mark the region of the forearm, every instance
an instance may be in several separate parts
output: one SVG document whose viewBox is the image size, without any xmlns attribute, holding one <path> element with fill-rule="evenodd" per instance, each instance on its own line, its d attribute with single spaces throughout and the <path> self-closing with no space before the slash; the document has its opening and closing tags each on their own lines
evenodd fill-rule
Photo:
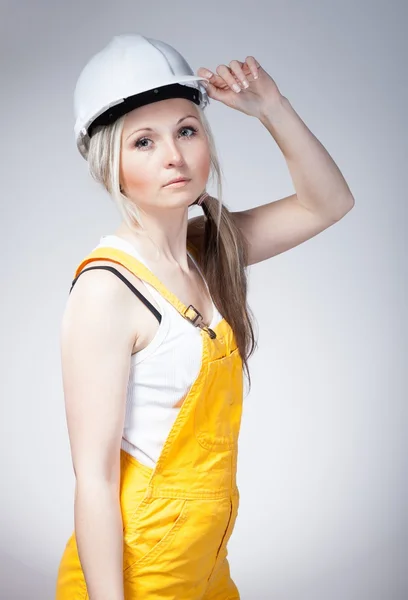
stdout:
<svg viewBox="0 0 408 600">
<path fill-rule="evenodd" d="M 77 481 L 75 493 L 75 531 L 79 556 L 87 587 L 90 600 L 124 600 L 123 581 L 123 525 L 119 497 L 116 486 L 103 481 L 91 481 L 87 480 Z"/>
<path fill-rule="evenodd" d="M 348 185 L 336 164 L 321 143 L 308 128 L 293 108 L 286 97 L 281 96 L 280 100 L 272 103 L 263 110 L 260 120 L 275 140 L 286 160 L 299 202 L 309 209 L 336 220 L 341 217 L 353 207 L 354 199 Z"/>
</svg>

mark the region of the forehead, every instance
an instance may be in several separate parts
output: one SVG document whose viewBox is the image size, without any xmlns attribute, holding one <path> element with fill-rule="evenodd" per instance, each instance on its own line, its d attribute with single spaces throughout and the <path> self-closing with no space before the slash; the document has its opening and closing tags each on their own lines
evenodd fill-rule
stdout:
<svg viewBox="0 0 408 600">
<path fill-rule="evenodd" d="M 183 116 L 189 114 L 199 116 L 197 106 L 189 100 L 182 98 L 171 98 L 152 103 L 136 108 L 125 115 L 124 130 L 125 131 L 136 126 L 144 126 L 153 128 L 157 126 L 174 124 L 179 119 Z"/>
</svg>

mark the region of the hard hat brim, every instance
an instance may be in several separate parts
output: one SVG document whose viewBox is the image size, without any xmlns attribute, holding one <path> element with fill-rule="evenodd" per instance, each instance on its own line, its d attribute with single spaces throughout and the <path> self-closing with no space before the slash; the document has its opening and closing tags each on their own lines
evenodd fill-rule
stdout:
<svg viewBox="0 0 408 600">
<path fill-rule="evenodd" d="M 168 81 L 148 90 L 113 100 L 101 109 L 84 123 L 77 135 L 77 147 L 83 157 L 86 158 L 89 146 L 89 141 L 96 127 L 103 125 L 108 125 L 112 123 L 122 116 L 134 109 L 147 104 L 171 98 L 182 97 L 192 101 L 203 109 L 209 104 L 209 99 L 204 86 L 200 85 L 200 81 L 209 81 L 205 78 L 196 76 L 177 76 Z"/>
</svg>

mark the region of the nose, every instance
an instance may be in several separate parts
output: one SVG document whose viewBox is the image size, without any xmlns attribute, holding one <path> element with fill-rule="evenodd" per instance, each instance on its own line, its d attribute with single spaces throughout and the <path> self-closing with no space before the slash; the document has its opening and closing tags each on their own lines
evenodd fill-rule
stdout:
<svg viewBox="0 0 408 600">
<path fill-rule="evenodd" d="M 172 139 L 166 142 L 165 149 L 165 160 L 166 164 L 170 166 L 175 165 L 179 166 L 183 165 L 184 161 L 183 155 L 180 149 L 175 141 Z"/>
</svg>

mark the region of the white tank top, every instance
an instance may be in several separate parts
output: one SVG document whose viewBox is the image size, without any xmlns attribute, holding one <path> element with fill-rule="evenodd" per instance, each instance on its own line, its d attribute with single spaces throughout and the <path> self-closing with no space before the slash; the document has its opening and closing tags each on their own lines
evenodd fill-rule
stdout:
<svg viewBox="0 0 408 600">
<path fill-rule="evenodd" d="M 142 350 L 132 355 L 127 391 L 125 419 L 121 443 L 121 448 L 135 457 L 138 461 L 150 467 L 154 468 L 172 426 L 180 409 L 177 406 L 188 393 L 200 371 L 202 354 L 202 342 L 201 329 L 193 326 L 151 285 L 143 281 L 160 308 L 162 318 L 153 340 Z M 117 248 L 133 256 L 153 272 L 149 266 L 131 243 L 111 233 L 101 237 L 99 243 L 94 249 L 105 246 Z M 209 327 L 213 328 L 223 318 L 212 301 L 213 317 Z M 193 256 L 188 253 L 203 278 L 208 291 L 207 284 Z M 141 301 L 135 295 L 135 302 Z"/>
</svg>

